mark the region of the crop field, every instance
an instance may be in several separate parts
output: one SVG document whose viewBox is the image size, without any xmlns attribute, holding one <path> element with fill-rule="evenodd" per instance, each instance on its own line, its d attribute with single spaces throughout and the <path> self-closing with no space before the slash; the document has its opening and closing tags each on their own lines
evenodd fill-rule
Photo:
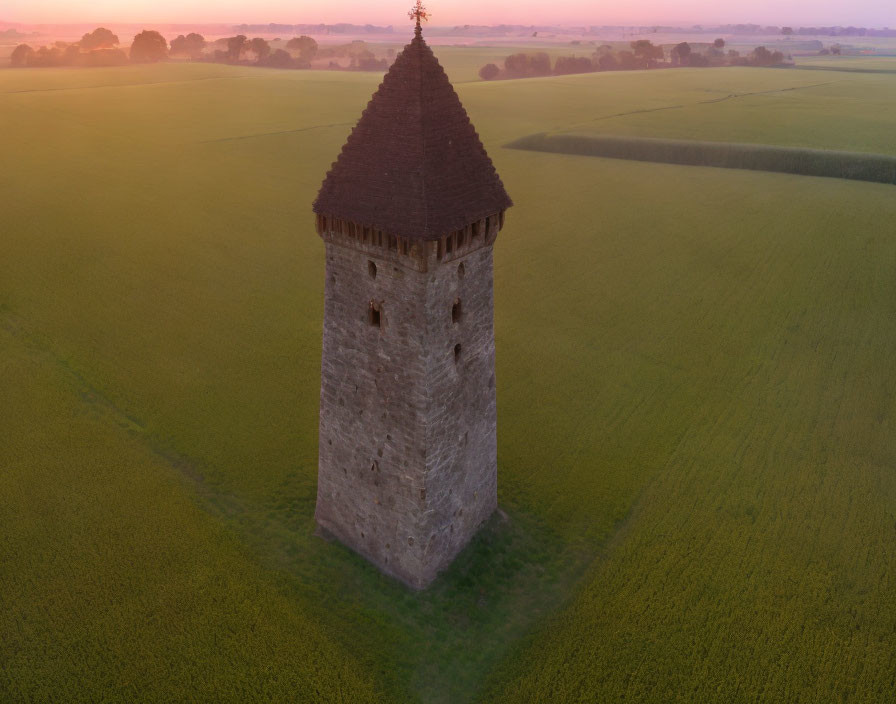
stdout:
<svg viewBox="0 0 896 704">
<path fill-rule="evenodd" d="M 745 143 L 875 153 L 896 154 L 896 138 L 892 116 L 896 110 L 896 75 L 824 71 L 772 70 L 764 75 L 751 68 L 733 68 L 714 72 L 715 76 L 708 81 L 703 69 L 587 75 L 563 77 L 563 82 L 573 85 L 579 84 L 583 92 L 588 92 L 593 113 L 578 123 L 573 120 L 554 126 L 552 131 L 592 132 L 611 135 Z"/>
<path fill-rule="evenodd" d="M 617 135 L 770 144 L 893 154 L 896 75 L 752 69 L 711 69 L 618 73 L 485 83 L 471 80 L 481 58 L 437 48 L 515 203 L 496 246 L 496 327 L 499 418 L 499 502 L 504 510 L 426 593 L 409 592 L 348 551 L 313 536 L 324 247 L 314 232 L 310 206 L 321 180 L 380 79 L 378 75 L 195 65 L 0 72 L 4 168 L 0 179 L 0 701 L 306 700 L 323 702 L 886 701 L 896 686 L 896 205 L 896 187 L 874 183 L 503 149 L 503 145 L 532 133 L 594 130 Z"/>
<path fill-rule="evenodd" d="M 896 71 L 896 56 L 809 56 L 798 58 L 796 63 L 799 68 L 808 67 L 821 68 L 834 70 L 839 69 L 847 69 L 857 71 Z M 892 51 L 896 51 L 895 46 Z"/>
</svg>

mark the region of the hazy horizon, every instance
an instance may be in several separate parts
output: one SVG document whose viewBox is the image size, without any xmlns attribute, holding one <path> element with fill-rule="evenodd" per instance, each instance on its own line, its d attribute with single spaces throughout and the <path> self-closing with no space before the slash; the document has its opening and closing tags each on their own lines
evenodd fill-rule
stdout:
<svg viewBox="0 0 896 704">
<path fill-rule="evenodd" d="M 770 0 L 756 0 L 750 3 L 720 5 L 710 0 L 684 0 L 674 3 L 646 0 L 636 6 L 622 8 L 610 3 L 596 3 L 591 0 L 569 0 L 560 7 L 548 7 L 534 0 L 497 0 L 485 6 L 473 0 L 434 0 L 428 4 L 434 26 L 447 26 L 473 24 L 632 25 L 695 25 L 753 23 L 780 26 L 819 26 L 830 25 L 880 27 L 896 25 L 892 12 L 879 0 L 858 0 L 845 6 L 832 0 L 793 0 L 784 4 Z M 389 0 L 374 7 L 359 0 L 259 0 L 251 4 L 238 0 L 98 0 L 88 8 L 73 0 L 7 0 L 0 21 L 27 24 L 102 23 L 281 23 L 286 24 L 349 23 L 402 26 L 411 0 Z"/>
</svg>

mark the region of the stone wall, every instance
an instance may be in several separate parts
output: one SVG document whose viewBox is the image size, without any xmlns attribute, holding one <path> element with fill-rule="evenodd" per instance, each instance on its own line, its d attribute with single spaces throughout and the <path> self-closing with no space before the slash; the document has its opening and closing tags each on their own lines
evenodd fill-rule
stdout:
<svg viewBox="0 0 896 704">
<path fill-rule="evenodd" d="M 321 233 L 326 243 L 326 286 L 321 395 L 319 480 L 316 519 L 322 528 L 390 574 L 419 589 L 425 586 L 454 558 L 496 508 L 496 415 L 494 365 L 492 235 L 441 260 L 435 243 L 420 243 L 413 256 L 368 246 L 328 233 Z"/>
</svg>

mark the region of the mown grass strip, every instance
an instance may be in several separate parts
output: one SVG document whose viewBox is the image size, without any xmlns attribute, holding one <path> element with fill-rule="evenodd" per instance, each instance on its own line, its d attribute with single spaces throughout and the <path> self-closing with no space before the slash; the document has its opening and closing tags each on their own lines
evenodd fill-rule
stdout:
<svg viewBox="0 0 896 704">
<path fill-rule="evenodd" d="M 685 165 L 753 170 L 896 184 L 896 157 L 886 155 L 786 147 L 769 145 L 608 136 L 570 133 L 564 134 L 537 133 L 516 140 L 504 146 L 514 149 Z"/>
</svg>

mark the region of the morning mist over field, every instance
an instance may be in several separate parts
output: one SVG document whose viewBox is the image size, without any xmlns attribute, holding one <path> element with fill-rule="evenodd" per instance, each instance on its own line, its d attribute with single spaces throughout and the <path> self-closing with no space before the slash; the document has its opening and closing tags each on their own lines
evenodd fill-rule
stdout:
<svg viewBox="0 0 896 704">
<path fill-rule="evenodd" d="M 742 704 L 893 704 L 896 664 L 896 30 L 890 2 L 535 2 L 286 0 L 5 0 L 0 12 L 0 335 L 0 702 L 415 704 Z"/>
<path fill-rule="evenodd" d="M 475 0 L 447 0 L 430 4 L 438 25 L 491 24 L 666 24 L 686 22 L 702 24 L 758 22 L 766 24 L 852 25 L 883 26 L 895 23 L 892 4 L 883 0 L 862 0 L 846 3 L 839 0 L 759 0 L 721 3 L 710 0 L 683 0 L 673 3 L 663 0 L 648 0 L 636 3 L 596 2 L 592 0 L 571 0 L 558 4 L 546 3 L 541 0 L 496 0 L 486 3 Z M 374 3 L 364 0 L 261 0 L 248 4 L 242 0 L 99 0 L 87 4 L 70 0 L 8 0 L 3 4 L 1 20 L 32 23 L 97 22 L 239 22 L 394 24 L 409 3 L 394 0 Z"/>
</svg>

